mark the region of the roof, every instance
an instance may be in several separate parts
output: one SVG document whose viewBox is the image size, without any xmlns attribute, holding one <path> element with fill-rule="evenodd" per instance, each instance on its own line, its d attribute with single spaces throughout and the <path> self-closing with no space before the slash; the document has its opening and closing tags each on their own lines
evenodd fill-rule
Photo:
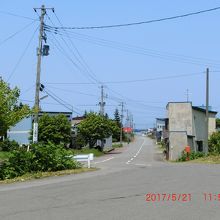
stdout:
<svg viewBox="0 0 220 220">
<path fill-rule="evenodd" d="M 78 117 L 73 117 L 72 120 L 82 120 L 86 118 L 85 116 L 76 116 Z"/>
<path fill-rule="evenodd" d="M 167 106 L 166 106 L 167 108 L 169 104 L 175 104 L 175 103 L 179 104 L 183 103 L 181 104 L 187 104 L 187 103 L 191 104 L 192 108 L 192 109 L 203 112 L 206 112 L 205 105 L 204 107 L 198 106 L 192 106 L 192 102 L 168 102 Z M 214 111 L 210 109 L 209 109 L 209 113 L 213 113 L 216 114 L 219 112 L 215 111 Z"/>
<path fill-rule="evenodd" d="M 203 112 L 207 112 L 205 111 L 207 110 L 201 107 L 196 106 L 192 106 L 192 109 Z M 217 114 L 218 112 L 217 111 L 209 110 L 209 113 L 212 113 Z"/>
<path fill-rule="evenodd" d="M 49 114 L 61 114 L 68 115 L 72 115 L 72 112 L 62 112 L 48 111 L 40 111 L 39 114 L 46 114 L 44 113 Z"/>
<path fill-rule="evenodd" d="M 156 118 L 156 120 L 166 121 L 168 119 L 166 118 Z"/>
<path fill-rule="evenodd" d="M 192 102 L 188 102 L 184 101 L 186 102 L 182 101 L 184 102 L 168 102 L 166 106 L 167 109 L 168 107 L 168 105 L 171 104 L 187 104 L 188 103 L 192 105 Z"/>
</svg>

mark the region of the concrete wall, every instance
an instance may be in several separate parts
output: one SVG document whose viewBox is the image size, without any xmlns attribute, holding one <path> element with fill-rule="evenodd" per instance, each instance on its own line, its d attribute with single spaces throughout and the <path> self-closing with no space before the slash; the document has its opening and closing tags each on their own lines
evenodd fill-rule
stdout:
<svg viewBox="0 0 220 220">
<path fill-rule="evenodd" d="M 170 146 L 169 155 L 169 160 L 174 160 L 178 159 L 181 155 L 182 152 L 188 144 L 188 142 L 186 132 L 182 131 L 184 132 L 170 132 L 169 135 L 169 148 Z"/>
<path fill-rule="evenodd" d="M 169 146 L 170 150 L 169 157 L 170 160 L 174 160 L 178 159 L 181 155 L 182 152 L 188 144 L 192 142 L 191 140 L 192 139 L 188 140 L 188 135 L 192 136 L 193 134 L 192 123 L 193 125 L 192 116 L 192 107 L 191 103 L 169 103 L 168 106 L 169 127 Z"/>
<path fill-rule="evenodd" d="M 210 113 L 209 114 L 209 136 L 214 132 L 216 132 L 216 114 Z"/>
<path fill-rule="evenodd" d="M 203 142 L 205 138 L 207 133 L 206 134 L 207 130 L 206 121 L 206 116 L 205 112 L 200 111 L 196 110 L 193 110 L 193 124 L 195 140 L 197 141 L 198 139 L 198 141 L 203 140 Z"/>
<path fill-rule="evenodd" d="M 191 103 L 169 103 L 168 106 L 169 127 L 169 130 L 170 132 L 175 131 L 187 131 L 185 132 L 189 135 L 193 135 L 192 124 L 192 108 Z"/>
</svg>

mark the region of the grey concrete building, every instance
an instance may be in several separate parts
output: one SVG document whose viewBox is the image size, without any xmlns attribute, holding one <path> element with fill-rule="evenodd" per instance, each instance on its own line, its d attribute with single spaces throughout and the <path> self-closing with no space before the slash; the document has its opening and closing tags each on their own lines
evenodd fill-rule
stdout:
<svg viewBox="0 0 220 220">
<path fill-rule="evenodd" d="M 168 154 L 170 160 L 175 160 L 179 158 L 182 152 L 186 146 L 190 146 L 192 151 L 196 151 L 206 152 L 208 151 L 207 146 L 206 139 L 207 135 L 206 116 L 206 112 L 204 108 L 200 107 L 192 106 L 192 102 L 171 102 L 167 104 L 168 124 L 168 135 L 169 141 Z M 209 110 L 209 136 L 215 131 L 215 119 L 217 112 Z"/>
</svg>

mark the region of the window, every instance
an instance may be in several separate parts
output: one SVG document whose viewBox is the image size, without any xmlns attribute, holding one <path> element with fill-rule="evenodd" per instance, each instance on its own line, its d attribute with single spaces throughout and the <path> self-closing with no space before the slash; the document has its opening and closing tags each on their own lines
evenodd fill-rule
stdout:
<svg viewBox="0 0 220 220">
<path fill-rule="evenodd" d="M 196 141 L 197 145 L 197 148 L 199 152 L 203 152 L 203 141 Z"/>
</svg>

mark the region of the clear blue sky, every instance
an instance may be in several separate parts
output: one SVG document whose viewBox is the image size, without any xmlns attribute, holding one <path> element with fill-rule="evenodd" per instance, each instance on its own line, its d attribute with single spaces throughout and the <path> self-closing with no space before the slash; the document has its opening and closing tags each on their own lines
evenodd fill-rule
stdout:
<svg viewBox="0 0 220 220">
<path fill-rule="evenodd" d="M 95 78 L 100 82 L 106 82 L 157 78 L 157 80 L 128 83 L 105 83 L 105 92 L 108 96 L 105 110 L 111 116 L 121 100 L 127 103 L 125 108 L 133 114 L 136 127 L 141 128 L 152 127 L 155 122 L 155 117 L 166 117 L 166 104 L 170 101 L 186 101 L 186 90 L 189 89 L 189 96 L 194 105 L 200 105 L 205 104 L 205 75 L 201 74 L 169 79 L 159 79 L 159 78 L 180 75 L 202 73 L 208 66 L 210 70 L 210 103 L 216 111 L 220 111 L 220 71 L 220 30 L 219 26 L 220 16 L 220 10 L 185 18 L 143 25 L 108 29 L 82 30 L 72 30 L 68 32 L 69 38 L 63 32 L 63 37 L 49 33 L 47 42 L 50 46 L 50 55 L 42 59 L 42 70 L 41 81 L 45 87 L 74 107 L 77 112 L 82 113 L 86 110 L 99 111 L 98 103 L 100 98 L 100 84 L 49 84 L 53 83 L 84 83 L 93 81 L 85 71 L 79 71 L 58 49 L 58 44 L 81 69 L 85 69 L 85 65 L 81 65 L 73 54 L 77 49 L 86 62 Z M 0 20 L 1 31 L 0 36 L 0 49 L 1 53 L 0 72 L 4 80 L 9 80 L 10 86 L 18 86 L 21 90 L 21 99 L 32 106 L 35 92 L 34 87 L 36 75 L 36 49 L 38 42 L 38 30 L 34 33 L 39 24 L 38 20 L 20 33 L 3 43 L 2 41 L 33 21 L 27 19 L 9 15 L 2 12 L 8 12 L 37 19 L 38 15 L 34 12 L 33 7 L 39 7 L 44 4 L 48 7 L 54 7 L 56 14 L 64 26 L 87 26 L 106 25 L 135 22 L 182 14 L 220 6 L 220 1 L 194 0 L 196 1 L 184 0 L 173 1 L 151 0 L 147 1 L 143 0 L 135 1 L 127 0 L 115 1 L 88 0 L 72 1 L 42 1 L 26 0 L 16 1 L 1 1 Z M 56 105 L 54 99 L 49 98 L 42 100 L 41 106 L 43 110 L 60 111 L 69 111 L 62 106 Z M 47 11 L 50 18 L 46 17 L 46 24 L 60 26 L 52 11 Z M 32 36 L 34 36 L 27 50 L 25 50 Z M 99 38 L 106 40 L 100 42 Z M 75 48 L 71 47 L 73 42 Z"/>
</svg>

